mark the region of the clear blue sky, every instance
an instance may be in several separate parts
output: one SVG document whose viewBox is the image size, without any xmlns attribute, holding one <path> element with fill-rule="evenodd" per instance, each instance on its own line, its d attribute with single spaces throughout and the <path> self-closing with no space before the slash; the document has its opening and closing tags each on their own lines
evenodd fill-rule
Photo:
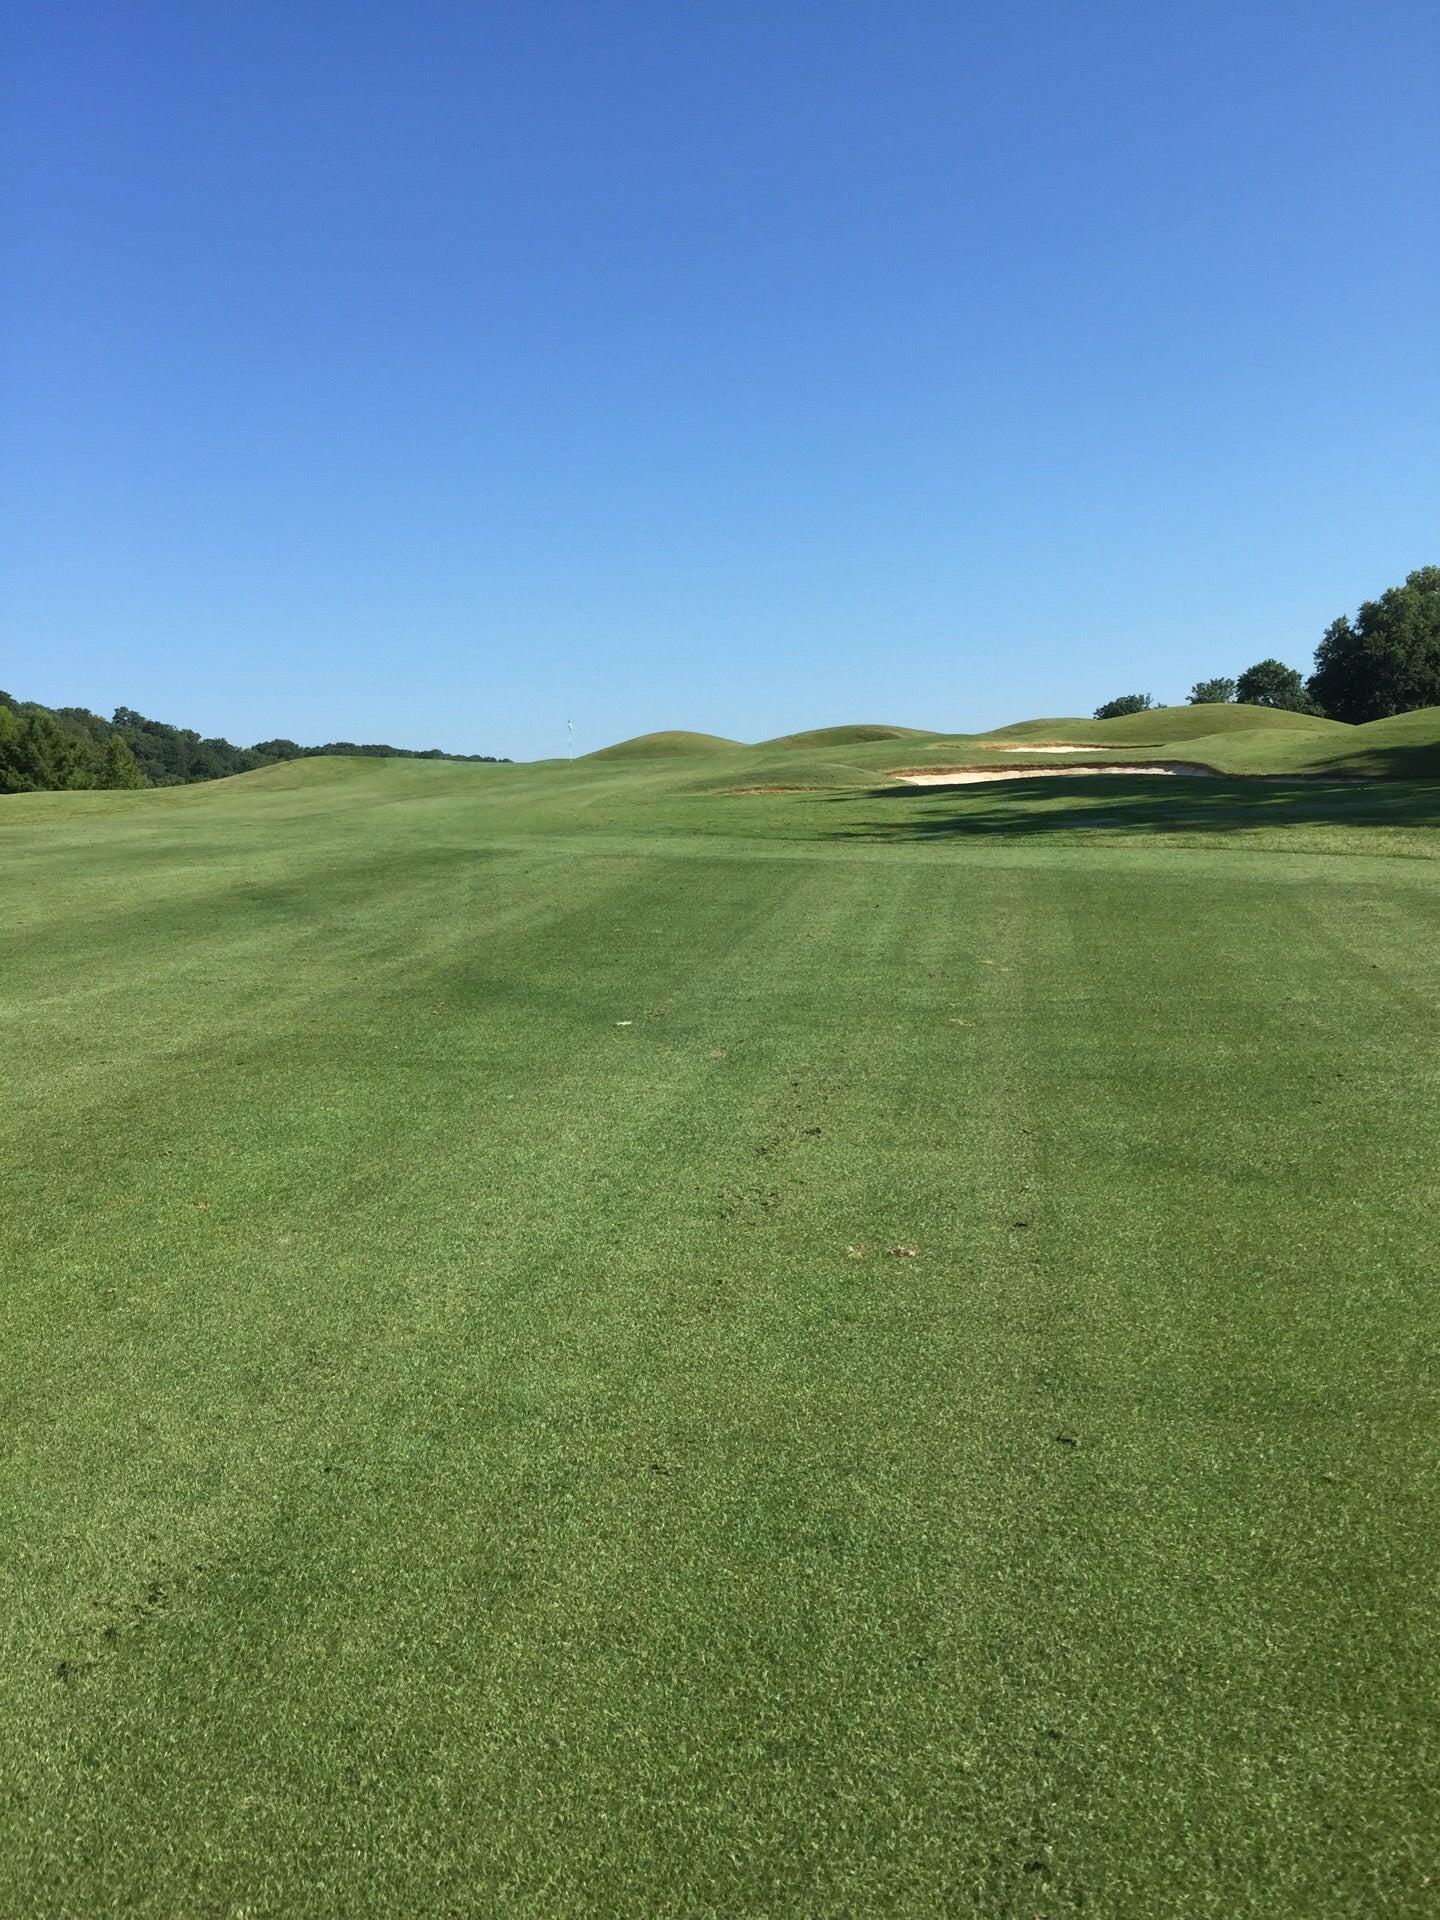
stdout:
<svg viewBox="0 0 1440 1920">
<path fill-rule="evenodd" d="M 353 737 L 529 757 L 624 735 L 673 724 L 750 737 L 855 718 L 957 728 L 1081 710 L 1127 689 L 1182 699 L 1192 680 L 1275 652 L 1303 668 L 1327 620 L 1440 554 L 1440 10 L 1433 0 L 851 4 L 365 0 L 49 0 L 16 10 L 6 60 L 2 687 L 23 698 L 140 710 L 236 739 Z"/>
</svg>

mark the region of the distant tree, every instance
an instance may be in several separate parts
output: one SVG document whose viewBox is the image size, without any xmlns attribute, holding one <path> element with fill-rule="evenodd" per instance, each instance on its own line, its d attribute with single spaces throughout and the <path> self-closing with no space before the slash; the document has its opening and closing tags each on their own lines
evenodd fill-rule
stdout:
<svg viewBox="0 0 1440 1920">
<path fill-rule="evenodd" d="M 21 745 L 23 723 L 13 702 L 6 695 L 0 695 L 0 794 L 34 790 L 34 784 L 24 766 Z"/>
<path fill-rule="evenodd" d="M 1239 677 L 1236 687 L 1236 697 L 1242 703 L 1284 710 L 1303 712 L 1313 710 L 1301 675 L 1277 659 L 1267 658 L 1246 669 Z"/>
<path fill-rule="evenodd" d="M 1150 694 L 1130 694 L 1112 699 L 1104 703 L 1095 710 L 1093 717 L 1097 719 L 1109 719 L 1143 712 L 1151 709 L 1154 703 Z"/>
<path fill-rule="evenodd" d="M 199 744 L 198 734 L 149 719 L 137 711 L 122 706 L 115 709 L 112 718 L 112 726 L 123 735 L 146 778 L 154 785 L 180 784 L 197 777 L 192 770 L 193 751 Z"/>
<path fill-rule="evenodd" d="M 289 739 L 275 739 L 244 749 L 220 737 L 202 738 L 197 732 L 150 719 L 132 708 L 116 707 L 111 721 L 80 706 L 53 709 L 0 692 L 0 794 L 58 788 L 161 786 L 216 779 L 315 753 L 484 761 L 496 759 L 489 755 L 449 755 L 437 748 L 415 751 L 379 744 L 332 743 L 324 748 L 306 748 Z"/>
<path fill-rule="evenodd" d="M 1237 684 L 1234 679 L 1222 676 L 1196 682 L 1188 697 L 1188 704 L 1214 704 L 1233 702 L 1236 697 Z"/>
<path fill-rule="evenodd" d="M 103 765 L 100 782 L 103 787 L 114 790 L 127 790 L 143 788 L 146 783 L 132 752 L 123 735 L 112 730 L 105 744 Z"/>
<path fill-rule="evenodd" d="M 47 709 L 38 707 L 5 708 L 0 730 L 0 792 L 20 792 L 94 785 L 94 769 L 89 756 L 81 742 L 61 728 Z"/>
<path fill-rule="evenodd" d="M 93 751 L 93 757 L 98 768 L 103 758 L 104 745 L 111 731 L 110 725 L 99 715 L 88 709 L 73 707 L 63 707 L 49 711 L 64 730 L 89 743 Z"/>
<path fill-rule="evenodd" d="M 189 757 L 186 776 L 191 780 L 222 778 L 251 768 L 248 758 L 242 751 L 223 738 L 203 738 L 196 743 Z"/>
<path fill-rule="evenodd" d="M 81 740 L 61 727 L 49 710 L 39 706 L 21 708 L 19 736 L 13 751 L 23 775 L 32 789 L 43 790 L 89 787 L 95 785 L 95 767 Z"/>
<path fill-rule="evenodd" d="M 1402 586 L 1389 588 L 1378 600 L 1363 603 L 1353 623 L 1344 615 L 1332 622 L 1319 644 L 1307 690 L 1313 702 L 1336 720 L 1359 723 L 1429 706 L 1440 706 L 1440 567 L 1432 566 L 1411 571 Z"/>
</svg>

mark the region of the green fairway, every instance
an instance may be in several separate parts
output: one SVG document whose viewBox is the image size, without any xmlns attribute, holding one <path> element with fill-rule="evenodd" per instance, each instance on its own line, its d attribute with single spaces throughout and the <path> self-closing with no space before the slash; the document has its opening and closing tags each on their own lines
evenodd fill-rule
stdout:
<svg viewBox="0 0 1440 1920">
<path fill-rule="evenodd" d="M 1034 722 L 1030 737 L 1181 750 L 1235 778 L 1055 778 L 950 791 L 896 787 L 891 769 L 985 754 L 978 741 L 860 724 L 750 747 L 677 733 L 566 766 L 304 759 L 211 785 L 0 800 L 0 1030 L 5 1048 L 0 1646 L 0 1915 L 781 1915 L 1424 1916 L 1440 1907 L 1436 1206 L 1440 1193 L 1440 715 L 1369 727 Z"/>
</svg>

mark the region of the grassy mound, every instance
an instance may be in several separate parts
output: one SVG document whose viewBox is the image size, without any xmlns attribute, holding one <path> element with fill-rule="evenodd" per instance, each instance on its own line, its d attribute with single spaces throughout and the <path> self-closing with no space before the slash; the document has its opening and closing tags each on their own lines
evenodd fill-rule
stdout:
<svg viewBox="0 0 1440 1920">
<path fill-rule="evenodd" d="M 1357 726 L 1332 726 L 1322 731 L 1277 733 L 1258 730 L 1214 735 L 1189 743 L 1195 756 L 1227 772 L 1332 775 L 1344 778 L 1432 779 L 1440 775 L 1440 708 L 1430 708 Z"/>
<path fill-rule="evenodd" d="M 981 734 L 966 737 L 985 740 L 1075 740 L 1081 743 L 1101 723 L 1074 717 L 1050 717 L 1010 723 Z"/>
<path fill-rule="evenodd" d="M 1404 778 L 1440 778 L 1440 707 L 1432 707 L 1349 728 L 1343 741 L 1335 744 L 1334 763 L 1357 773 Z"/>
<path fill-rule="evenodd" d="M 876 724 L 857 724 L 814 729 L 776 737 L 760 743 L 765 748 L 797 748 L 834 747 L 907 739 L 931 737 L 925 730 Z"/>
<path fill-rule="evenodd" d="M 581 756 L 586 761 L 613 759 L 651 759 L 700 753 L 732 751 L 742 746 L 740 742 L 712 734 L 682 730 L 667 730 L 640 735 Z"/>
<path fill-rule="evenodd" d="M 978 737 L 989 740 L 1044 741 L 1074 741 L 1087 744 L 1124 745 L 1137 744 L 1152 745 L 1237 732 L 1350 732 L 1339 723 L 1318 717 L 1238 703 L 1156 707 L 1141 713 L 1104 720 L 1073 718 L 1039 719 L 1014 723 Z"/>
<path fill-rule="evenodd" d="M 881 777 L 877 769 L 852 761 L 799 749 L 787 755 L 765 755 L 746 760 L 738 767 L 727 768 L 723 774 L 708 774 L 690 790 L 713 792 L 735 792 L 796 789 L 830 790 L 874 786 Z"/>
<path fill-rule="evenodd" d="M 284 762 L 197 786 L 197 792 L 244 789 L 253 791 L 298 790 L 385 779 L 403 770 L 408 761 L 399 757 L 361 756 L 317 756 Z M 418 763 L 435 768 L 456 764 L 439 761 Z"/>
</svg>

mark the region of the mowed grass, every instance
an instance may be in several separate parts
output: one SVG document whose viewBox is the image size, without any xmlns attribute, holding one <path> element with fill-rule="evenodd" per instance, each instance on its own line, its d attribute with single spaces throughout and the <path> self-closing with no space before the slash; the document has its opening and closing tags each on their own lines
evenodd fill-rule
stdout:
<svg viewBox="0 0 1440 1920">
<path fill-rule="evenodd" d="M 727 795 L 772 749 L 535 769 L 319 761 L 167 794 L 23 796 L 0 812 L 4 1387 L 0 1911 L 18 1914 L 1423 1915 L 1437 1905 L 1435 1201 L 1440 1154 L 1440 887 L 1433 783 L 1251 786 L 1203 783 L 1060 779 L 954 793 L 874 788 L 897 746 L 859 742 L 828 792 Z"/>
<path fill-rule="evenodd" d="M 1075 741 L 1129 746 L 1171 743 L 1196 737 L 1246 732 L 1264 735 L 1273 743 L 1282 735 L 1328 735 L 1343 741 L 1354 729 L 1323 717 L 1233 702 L 1161 707 L 1101 720 L 1079 717 L 1022 721 L 998 728 L 981 738 L 991 741 Z"/>
</svg>

